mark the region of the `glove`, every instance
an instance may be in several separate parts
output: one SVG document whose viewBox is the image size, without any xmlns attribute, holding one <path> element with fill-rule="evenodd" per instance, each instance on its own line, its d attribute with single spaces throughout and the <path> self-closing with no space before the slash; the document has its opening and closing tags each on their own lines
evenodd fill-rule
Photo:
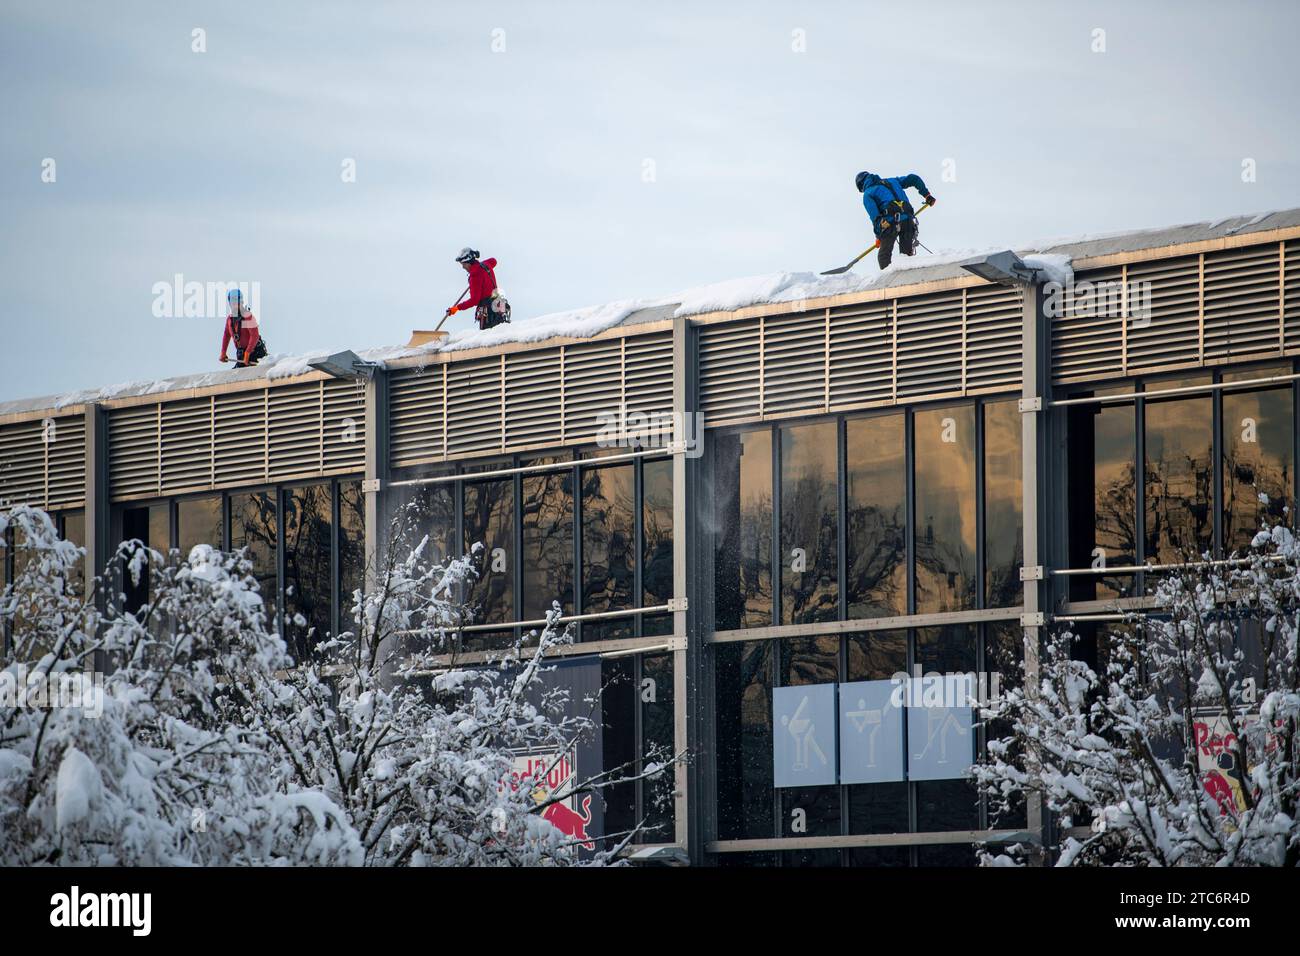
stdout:
<svg viewBox="0 0 1300 956">
<path fill-rule="evenodd" d="M 937 202 L 936 198 L 931 194 L 925 197 L 926 205 L 932 206 Z"/>
<path fill-rule="evenodd" d="M 446 316 L 450 316 L 454 314 L 458 311 L 458 306 L 454 305 L 446 310 Z"/>
<path fill-rule="evenodd" d="M 219 361 L 223 363 L 228 363 L 230 360 L 227 355 L 223 353 L 220 356 Z"/>
</svg>

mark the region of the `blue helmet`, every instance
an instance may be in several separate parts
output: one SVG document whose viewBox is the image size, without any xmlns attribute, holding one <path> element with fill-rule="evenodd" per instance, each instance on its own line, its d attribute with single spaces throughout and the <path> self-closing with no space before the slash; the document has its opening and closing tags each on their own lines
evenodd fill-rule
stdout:
<svg viewBox="0 0 1300 956">
<path fill-rule="evenodd" d="M 855 179 L 855 186 L 860 193 L 864 191 L 865 184 L 872 179 L 878 178 L 872 173 L 865 171 L 861 171 L 856 174 Z"/>
<path fill-rule="evenodd" d="M 242 291 L 238 288 L 233 288 L 228 291 L 227 296 L 228 304 L 234 307 L 241 307 L 243 302 Z"/>
</svg>

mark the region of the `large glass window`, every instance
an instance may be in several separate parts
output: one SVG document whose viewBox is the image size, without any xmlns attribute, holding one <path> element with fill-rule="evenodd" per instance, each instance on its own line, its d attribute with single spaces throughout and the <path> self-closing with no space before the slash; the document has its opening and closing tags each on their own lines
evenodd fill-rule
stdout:
<svg viewBox="0 0 1300 956">
<path fill-rule="evenodd" d="M 167 555 L 170 547 L 170 523 L 169 506 L 165 503 L 127 508 L 122 511 L 122 542 L 138 541 L 145 547 Z M 134 579 L 125 565 L 119 570 L 124 602 L 124 611 L 134 614 L 153 598 L 153 582 L 146 562 L 138 579 Z M 272 538 L 272 554 L 274 554 L 274 538 Z"/>
<path fill-rule="evenodd" d="M 780 434 L 781 466 L 781 548 L 782 623 L 809 623 L 838 619 L 838 504 L 837 427 L 835 421 L 782 428 Z"/>
<path fill-rule="evenodd" d="M 673 598 L 673 468 L 671 459 L 643 461 L 642 470 L 642 600 L 643 606 L 663 606 Z M 647 635 L 672 633 L 672 615 L 662 614 L 641 617 L 642 634 Z"/>
<path fill-rule="evenodd" d="M 780 789 L 781 807 L 780 835 L 785 836 L 832 836 L 840 833 L 840 787 L 836 785 L 784 788 Z M 779 642 L 782 658 L 781 686 L 794 686 L 835 683 L 838 679 L 840 638 L 823 636 Z M 814 861 L 797 857 L 786 861 L 795 865 Z M 785 728 L 775 732 L 789 733 Z"/>
<path fill-rule="evenodd" d="M 648 770 L 651 764 L 666 764 L 675 753 L 674 690 L 673 657 L 669 654 L 642 656 L 642 676 L 639 690 L 642 724 L 642 771 Z M 674 802 L 675 774 L 671 767 L 643 783 L 643 814 L 646 826 L 645 842 L 656 843 L 673 842 L 674 836 L 675 806 Z"/>
<path fill-rule="evenodd" d="M 274 621 L 277 607 L 277 532 L 278 526 L 275 495 L 265 491 L 230 495 L 230 538 L 232 550 L 246 549 L 252 565 L 252 573 L 257 580 L 269 623 Z"/>
<path fill-rule="evenodd" d="M 635 606 L 635 502 L 633 465 L 626 464 L 603 467 L 583 467 L 581 475 L 582 499 L 582 587 L 583 611 L 594 613 L 621 610 Z M 608 621 L 584 623 L 582 630 L 583 641 L 633 636 L 635 625 L 632 617 Z"/>
<path fill-rule="evenodd" d="M 85 518 L 82 512 L 64 514 L 62 535 L 63 539 L 84 549 L 86 541 L 85 532 Z M 85 574 L 86 560 L 84 554 L 74 567 L 68 582 L 72 594 L 81 597 L 85 596 Z"/>
<path fill-rule="evenodd" d="M 285 640 L 297 660 L 305 659 L 315 644 L 323 640 L 333 631 L 332 610 L 333 582 L 331 553 L 333 534 L 331 487 L 328 483 L 283 490 L 285 601 Z"/>
<path fill-rule="evenodd" d="M 909 832 L 908 784 L 903 781 L 852 785 L 847 787 L 849 803 L 849 832 L 859 834 Z M 900 630 L 872 632 L 847 638 L 847 667 L 846 681 L 890 680 L 897 674 L 907 672 L 907 631 Z M 906 866 L 908 861 L 907 847 L 882 848 L 860 848 L 854 851 L 854 863 L 858 865 Z"/>
<path fill-rule="evenodd" d="M 199 544 L 206 544 L 218 550 L 223 548 L 222 517 L 222 499 L 220 495 L 206 497 L 181 499 L 177 502 L 178 548 L 181 559 L 187 560 L 192 549 Z"/>
<path fill-rule="evenodd" d="M 847 598 L 849 618 L 857 618 L 904 615 L 907 607 L 905 417 L 901 413 L 847 421 Z"/>
<path fill-rule="evenodd" d="M 1145 524 L 1146 560 L 1161 563 L 1195 560 L 1211 549 L 1213 541 L 1213 480 L 1212 397 L 1208 394 L 1170 399 L 1148 400 L 1145 405 Z M 1208 379 L 1197 378 L 1156 383 L 1149 387 L 1158 389 L 1205 383 Z"/>
<path fill-rule="evenodd" d="M 463 513 L 464 549 L 467 555 L 476 543 L 484 546 L 474 562 L 479 574 L 467 590 L 467 604 L 476 609 L 475 623 L 504 623 L 514 620 L 513 579 L 515 554 L 513 481 L 506 480 L 466 483 L 463 493 Z"/>
<path fill-rule="evenodd" d="M 1137 532 L 1136 491 L 1137 485 L 1135 411 L 1131 403 L 1073 405 L 1068 412 L 1069 464 L 1067 476 L 1069 519 L 1069 562 L 1071 568 L 1118 567 L 1135 563 Z M 1070 594 L 1072 600 L 1101 599 L 1129 594 L 1132 587 L 1132 576 L 1110 577 L 1088 575 L 1071 577 Z"/>
<path fill-rule="evenodd" d="M 363 589 L 365 572 L 365 503 L 361 481 L 352 480 L 339 482 L 338 574 L 340 630 L 355 630 L 355 623 L 351 614 L 355 594 Z"/>
<path fill-rule="evenodd" d="M 1222 398 L 1222 427 L 1223 545 L 1226 553 L 1246 548 L 1263 522 L 1274 524 L 1285 523 L 1288 508 L 1292 505 L 1294 474 L 1293 431 L 1294 425 L 1292 388 L 1285 387 L 1247 391 L 1224 391 Z M 1223 375 L 1225 381 L 1255 378 L 1290 370 L 1258 370 Z"/>
<path fill-rule="evenodd" d="M 973 404 L 920 410 L 914 413 L 915 475 L 915 508 L 916 612 L 921 613 L 961 610 L 975 607 L 976 563 L 975 465 L 975 425 Z"/>
<path fill-rule="evenodd" d="M 453 483 L 441 483 L 419 486 L 397 499 L 399 547 L 403 557 L 427 538 L 424 556 L 433 563 L 444 563 L 459 547 L 454 547 L 456 535 L 455 493 Z"/>
<path fill-rule="evenodd" d="M 1017 401 L 987 403 L 984 407 L 985 516 L 984 535 L 985 559 L 985 598 L 987 607 L 1013 607 L 1022 604 L 1022 586 L 1019 579 L 1019 570 L 1023 563 L 1022 436 L 1022 423 Z"/>
<path fill-rule="evenodd" d="M 764 429 L 738 434 L 719 434 L 714 441 L 715 453 L 714 496 L 717 525 L 715 564 L 715 612 L 717 630 L 772 625 L 772 573 L 771 560 L 773 515 L 772 432 Z"/>
<path fill-rule="evenodd" d="M 521 514 L 523 538 L 522 568 L 523 574 L 523 620 L 542 619 L 557 601 L 565 614 L 573 614 L 574 578 L 574 473 L 571 468 L 564 471 L 525 475 L 522 480 Z"/>
<path fill-rule="evenodd" d="M 602 690 L 600 695 L 602 759 L 602 770 L 620 777 L 634 774 L 637 753 L 636 726 L 636 689 L 634 683 L 635 664 L 631 657 L 600 661 L 600 670 Z M 625 781 L 603 789 L 600 795 L 604 802 L 603 835 L 609 838 L 607 847 L 616 845 L 636 825 L 638 783 Z"/>
<path fill-rule="evenodd" d="M 723 643 L 716 646 L 716 728 L 718 827 L 720 839 L 767 838 L 774 836 L 772 705 L 773 641 Z"/>
</svg>

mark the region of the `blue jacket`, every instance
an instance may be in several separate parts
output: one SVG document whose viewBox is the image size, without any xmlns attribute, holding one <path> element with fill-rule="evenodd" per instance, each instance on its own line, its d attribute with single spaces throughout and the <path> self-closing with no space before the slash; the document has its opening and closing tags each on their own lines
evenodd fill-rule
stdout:
<svg viewBox="0 0 1300 956">
<path fill-rule="evenodd" d="M 905 210 L 890 209 L 889 204 L 895 200 L 907 201 L 905 189 L 909 187 L 917 190 L 923 196 L 929 195 L 929 191 L 919 176 L 912 174 L 882 180 L 878 175 L 870 174 L 864 182 L 863 197 L 863 205 L 870 218 L 876 236 L 880 236 L 883 231 L 879 221 L 885 215 L 895 223 L 902 222 L 912 218 L 912 214 Z"/>
</svg>

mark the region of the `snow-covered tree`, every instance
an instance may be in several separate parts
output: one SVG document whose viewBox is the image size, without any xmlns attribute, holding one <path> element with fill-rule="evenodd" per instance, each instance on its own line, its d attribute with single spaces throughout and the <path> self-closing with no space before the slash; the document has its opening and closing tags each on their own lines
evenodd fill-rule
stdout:
<svg viewBox="0 0 1300 956">
<path fill-rule="evenodd" d="M 1049 857 L 1061 865 L 1300 865 L 1300 740 L 1300 671 L 1297 660 L 1297 634 L 1300 627 L 1300 543 L 1285 526 L 1262 529 L 1247 552 L 1223 563 L 1197 560 L 1174 572 L 1153 573 L 1156 610 L 1099 633 L 1095 648 L 1081 648 L 1077 635 L 1063 630 L 1043 638 L 1039 680 L 1008 692 L 984 710 L 984 716 L 1011 732 L 989 743 L 988 758 L 976 767 L 976 777 L 995 808 L 1028 798 L 1040 798 L 1055 816 Z M 985 862 L 1004 863 L 1027 856 L 1027 847 L 1016 847 L 1007 855 L 989 853 Z"/>
<path fill-rule="evenodd" d="M 247 557 L 200 545 L 183 558 L 124 543 L 112 563 L 138 583 L 147 570 L 148 602 L 127 614 L 113 574 L 89 581 L 82 596 L 72 585 L 84 554 L 58 536 L 48 514 L 22 506 L 0 516 L 0 530 L 15 528 L 17 574 L 0 597 L 0 624 L 8 635 L 0 673 L 0 864 L 189 864 L 504 865 L 569 864 L 581 859 L 573 842 L 543 818 L 548 806 L 566 797 L 512 780 L 514 752 L 568 754 L 591 721 L 566 714 L 564 694 L 541 685 L 546 654 L 570 638 L 551 620 L 529 647 L 516 647 L 491 666 L 471 668 L 445 664 L 467 611 L 456 599 L 473 570 L 469 560 L 429 561 L 423 544 L 372 569 L 370 586 L 353 594 L 354 630 L 320 644 L 311 660 L 293 661 L 271 627 Z M 588 794 L 631 778 L 625 768 L 612 768 L 574 788 Z M 581 858 L 605 863 L 636 831 L 595 854 Z"/>
</svg>

